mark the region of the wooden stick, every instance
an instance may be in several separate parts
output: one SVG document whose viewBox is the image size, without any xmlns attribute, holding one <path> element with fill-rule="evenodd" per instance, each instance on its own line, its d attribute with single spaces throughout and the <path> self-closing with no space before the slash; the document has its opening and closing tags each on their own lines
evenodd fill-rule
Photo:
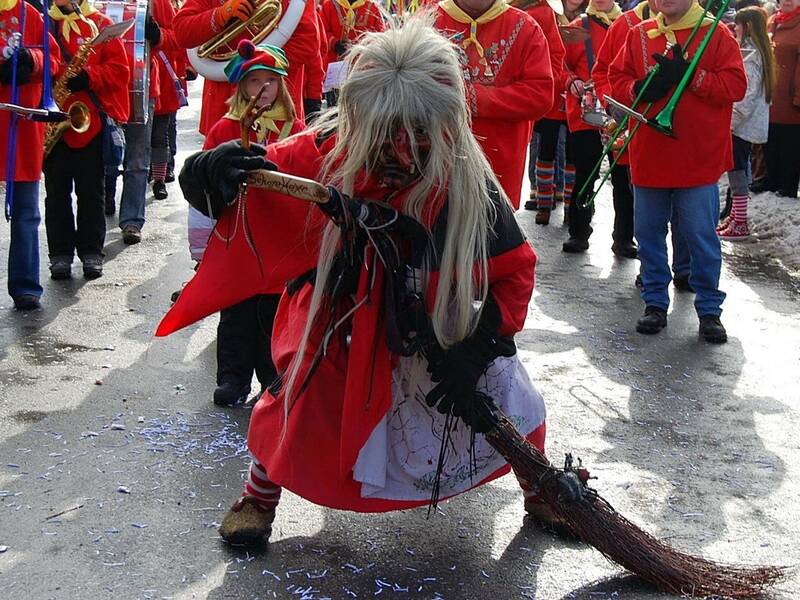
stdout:
<svg viewBox="0 0 800 600">
<path fill-rule="evenodd" d="M 330 200 L 330 194 L 327 188 L 316 181 L 286 174 L 277 171 L 259 170 L 248 172 L 247 185 L 290 196 L 302 200 L 319 204 L 324 204 Z"/>
<path fill-rule="evenodd" d="M 79 509 L 83 507 L 83 504 L 80 504 L 61 511 L 46 517 L 45 521 L 47 521 L 65 514 Z"/>
<path fill-rule="evenodd" d="M 240 136 L 241 146 L 247 151 L 250 147 L 250 141 L 249 134 L 258 118 L 268 109 L 268 105 L 257 107 L 259 101 L 265 92 L 269 84 L 265 83 L 259 90 L 257 94 L 250 99 L 240 119 Z"/>
</svg>

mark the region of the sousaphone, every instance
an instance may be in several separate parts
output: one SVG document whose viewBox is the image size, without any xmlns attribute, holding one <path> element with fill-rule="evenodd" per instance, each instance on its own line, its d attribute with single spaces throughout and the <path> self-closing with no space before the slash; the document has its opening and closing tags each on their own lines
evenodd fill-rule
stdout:
<svg viewBox="0 0 800 600">
<path fill-rule="evenodd" d="M 294 32 L 304 12 L 307 0 L 290 0 L 284 13 L 281 0 L 260 0 L 253 13 L 246 22 L 235 21 L 199 47 L 191 48 L 187 52 L 190 63 L 198 73 L 207 79 L 222 82 L 227 81 L 224 71 L 225 64 L 236 54 L 238 41 L 249 38 L 256 45 L 264 43 L 282 48 Z"/>
</svg>

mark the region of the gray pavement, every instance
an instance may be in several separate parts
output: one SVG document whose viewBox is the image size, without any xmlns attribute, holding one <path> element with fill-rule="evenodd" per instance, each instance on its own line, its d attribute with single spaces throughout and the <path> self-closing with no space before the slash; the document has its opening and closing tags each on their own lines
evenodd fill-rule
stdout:
<svg viewBox="0 0 800 600">
<path fill-rule="evenodd" d="M 381 515 L 361 515 L 327 510 L 285 493 L 268 550 L 250 554 L 221 544 L 214 529 L 232 500 L 239 495 L 246 462 L 244 442 L 249 414 L 244 410 L 223 411 L 213 406 L 215 317 L 164 340 L 152 336 L 172 292 L 192 275 L 186 240 L 186 208 L 175 183 L 167 201 L 149 203 L 143 243 L 125 248 L 114 220 L 108 220 L 106 275 L 97 281 L 50 282 L 43 261 L 44 311 L 17 314 L 4 294 L 0 305 L 0 599 L 81 598 L 357 598 L 540 599 L 667 598 L 625 574 L 591 549 L 555 538 L 523 522 L 522 498 L 510 476 L 447 503 L 428 519 L 425 509 Z M 797 540 L 800 484 L 798 361 L 800 357 L 799 283 L 776 264 L 748 256 L 748 248 L 725 248 L 724 289 L 729 293 L 723 317 L 731 342 L 715 347 L 699 342 L 691 295 L 677 293 L 667 329 L 658 337 L 639 336 L 632 327 L 642 308 L 633 284 L 638 262 L 613 259 L 610 250 L 610 195 L 603 194 L 589 253 L 573 257 L 559 251 L 567 231 L 558 225 L 535 226 L 531 212 L 518 217 L 539 252 L 537 287 L 525 330 L 518 337 L 520 354 L 548 403 L 548 453 L 555 459 L 573 450 L 599 478 L 595 485 L 619 510 L 650 531 L 680 547 L 720 560 L 791 565 L 800 562 Z M 196 93 L 191 107 L 180 114 L 181 159 L 199 147 Z M 770 597 L 795 599 L 800 579 L 793 575 Z M 5 261 L 8 229 L 3 227 L 0 255 Z"/>
</svg>

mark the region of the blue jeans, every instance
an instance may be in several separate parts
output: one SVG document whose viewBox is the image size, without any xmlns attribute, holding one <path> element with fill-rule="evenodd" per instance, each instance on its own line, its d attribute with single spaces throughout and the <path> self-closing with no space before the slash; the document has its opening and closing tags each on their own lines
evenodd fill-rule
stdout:
<svg viewBox="0 0 800 600">
<path fill-rule="evenodd" d="M 122 126 L 125 134 L 126 145 L 123 166 L 123 186 L 119 210 L 119 225 L 121 229 L 131 224 L 141 230 L 145 222 L 145 202 L 147 191 L 147 180 L 151 159 L 151 135 L 153 119 L 154 101 L 152 98 L 149 104 L 149 114 L 146 124 L 127 123 Z"/>
<path fill-rule="evenodd" d="M 10 244 L 8 262 L 8 293 L 13 298 L 17 298 L 23 295 L 32 295 L 38 297 L 42 295 L 43 290 L 39 280 L 39 270 L 40 266 L 38 229 L 40 224 L 39 199 L 39 182 L 14 182 L 13 206 L 10 227 Z"/>
<path fill-rule="evenodd" d="M 690 261 L 689 283 L 695 290 L 695 306 L 698 316 L 719 315 L 726 294 L 718 289 L 722 259 L 720 242 L 715 230 L 719 213 L 719 200 L 717 183 L 709 185 L 682 189 L 635 187 L 635 234 L 639 247 L 643 285 L 641 296 L 647 306 L 653 306 L 666 310 L 669 305 L 668 287 L 671 280 L 666 244 L 667 226 L 674 212 L 677 216 L 679 232 L 683 234 L 689 251 Z"/>
<path fill-rule="evenodd" d="M 688 277 L 690 270 L 690 257 L 688 245 L 684 236 L 680 228 L 680 217 L 675 206 L 673 205 L 670 225 L 672 248 L 672 271 L 675 276 Z"/>
</svg>

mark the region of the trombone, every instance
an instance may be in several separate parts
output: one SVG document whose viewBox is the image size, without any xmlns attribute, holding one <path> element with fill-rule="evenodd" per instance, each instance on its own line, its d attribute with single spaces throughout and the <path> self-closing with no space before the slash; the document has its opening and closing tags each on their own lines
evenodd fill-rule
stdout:
<svg viewBox="0 0 800 600">
<path fill-rule="evenodd" d="M 581 198 L 592 180 L 599 170 L 606 155 L 613 150 L 616 154 L 609 168 L 588 200 L 579 203 L 577 208 L 587 208 L 593 204 L 597 195 L 640 127 L 644 123 L 665 135 L 674 137 L 673 126 L 674 111 L 689 85 L 697 69 L 699 62 L 707 47 L 720 21 L 727 10 L 730 0 L 721 0 L 715 16 L 681 80 L 669 100 L 653 119 L 645 116 L 653 106 L 653 102 L 648 103 L 642 112 L 638 112 L 634 109 L 641 101 L 642 95 L 660 69 L 658 63 L 651 69 L 631 108 L 627 107 L 606 95 L 605 99 L 608 103 L 624 112 L 625 116 L 604 146 L 601 156 L 595 165 L 591 173 L 578 192 L 576 198 Z M 689 47 L 699 31 L 707 17 L 712 0 L 705 5 L 703 13 L 686 40 L 685 48 Z M 630 119 L 636 120 L 636 124 L 627 136 L 623 144 L 618 149 L 614 146 L 625 134 Z"/>
</svg>

